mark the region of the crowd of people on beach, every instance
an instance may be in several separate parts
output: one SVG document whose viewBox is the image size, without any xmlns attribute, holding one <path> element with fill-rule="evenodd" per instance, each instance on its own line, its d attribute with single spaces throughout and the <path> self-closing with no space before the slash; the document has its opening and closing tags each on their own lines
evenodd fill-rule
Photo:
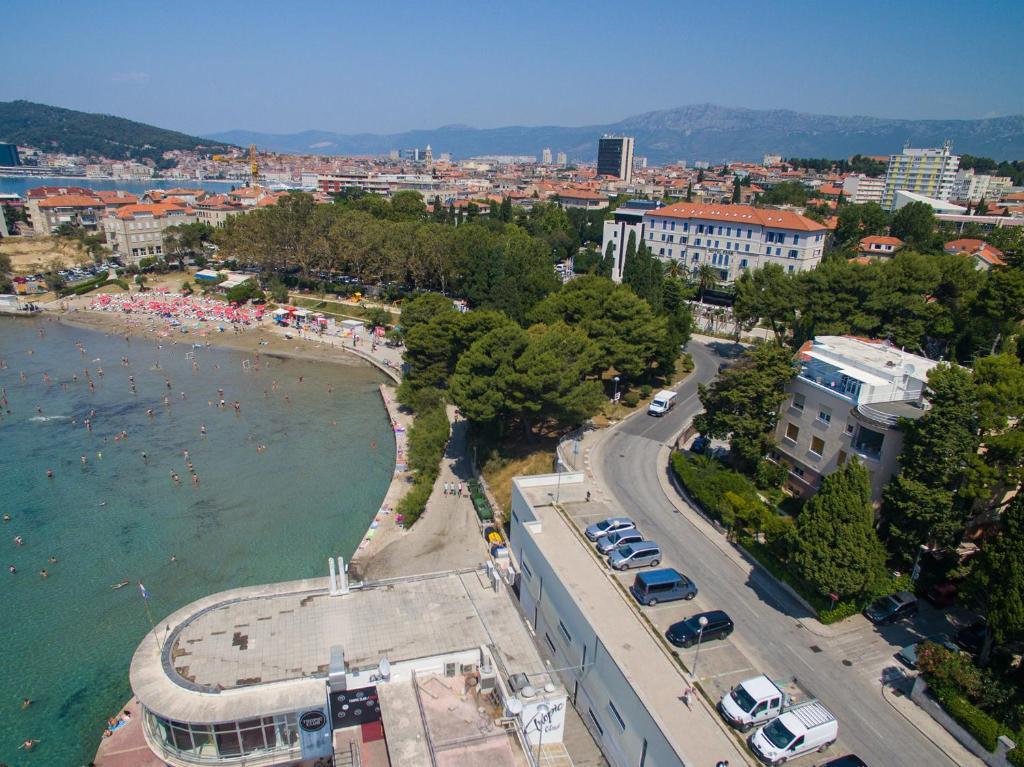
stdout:
<svg viewBox="0 0 1024 767">
<path fill-rule="evenodd" d="M 219 300 L 197 296 L 188 296 L 177 293 L 153 291 L 144 293 L 99 294 L 89 303 L 89 309 L 96 311 L 140 315 L 163 319 L 173 324 L 216 322 L 248 325 L 261 320 L 265 314 L 262 306 L 239 306 Z"/>
</svg>

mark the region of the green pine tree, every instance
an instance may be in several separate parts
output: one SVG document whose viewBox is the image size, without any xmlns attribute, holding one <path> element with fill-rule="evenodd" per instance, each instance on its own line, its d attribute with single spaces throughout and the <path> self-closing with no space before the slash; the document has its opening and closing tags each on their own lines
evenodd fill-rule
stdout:
<svg viewBox="0 0 1024 767">
<path fill-rule="evenodd" d="M 614 271 L 615 258 L 614 251 L 614 242 L 610 241 L 606 249 L 604 256 L 598 266 L 597 274 L 603 277 L 612 278 Z"/>
<path fill-rule="evenodd" d="M 824 478 L 817 493 L 804 508 L 797 521 L 797 536 L 792 561 L 798 572 L 823 595 L 834 593 L 842 598 L 871 594 L 886 578 L 885 551 L 872 525 L 871 489 L 867 470 L 855 459 L 851 459 L 846 465 Z"/>
<path fill-rule="evenodd" d="M 734 176 L 732 196 L 732 203 L 739 203 L 741 200 L 741 184 L 740 180 L 738 176 Z"/>
</svg>

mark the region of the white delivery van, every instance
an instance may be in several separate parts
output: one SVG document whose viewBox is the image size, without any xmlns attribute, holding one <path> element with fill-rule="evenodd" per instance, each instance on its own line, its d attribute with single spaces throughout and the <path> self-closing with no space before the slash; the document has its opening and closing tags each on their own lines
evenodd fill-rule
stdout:
<svg viewBox="0 0 1024 767">
<path fill-rule="evenodd" d="M 649 405 L 648 410 L 648 415 L 661 416 L 671 410 L 675 403 L 676 392 L 672 390 L 660 390 Z"/>
<path fill-rule="evenodd" d="M 731 725 L 745 732 L 778 716 L 794 704 L 793 696 L 782 688 L 781 684 L 774 682 L 763 674 L 743 681 L 726 693 L 719 702 L 718 708 L 724 719 Z"/>
<path fill-rule="evenodd" d="M 836 741 L 838 733 L 838 722 L 832 713 L 819 701 L 813 700 L 793 707 L 757 730 L 748 739 L 748 744 L 755 755 L 765 764 L 778 765 L 814 750 L 824 752 Z"/>
</svg>

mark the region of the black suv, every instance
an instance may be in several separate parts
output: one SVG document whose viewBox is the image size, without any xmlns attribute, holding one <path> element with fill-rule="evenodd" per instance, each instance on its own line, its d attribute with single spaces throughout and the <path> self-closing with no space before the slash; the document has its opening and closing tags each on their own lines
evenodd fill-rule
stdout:
<svg viewBox="0 0 1024 767">
<path fill-rule="evenodd" d="M 701 633 L 700 628 L 700 618 L 705 618 L 707 622 L 703 630 L 702 640 L 723 639 L 729 636 L 734 629 L 734 623 L 724 611 L 716 610 L 698 614 L 670 626 L 666 633 L 666 637 L 673 645 L 683 647 L 690 647 L 696 644 Z"/>
<path fill-rule="evenodd" d="M 873 623 L 881 625 L 893 623 L 902 619 L 916 614 L 918 610 L 918 604 L 916 598 L 908 592 L 898 592 L 878 599 L 864 609 L 864 615 Z"/>
</svg>

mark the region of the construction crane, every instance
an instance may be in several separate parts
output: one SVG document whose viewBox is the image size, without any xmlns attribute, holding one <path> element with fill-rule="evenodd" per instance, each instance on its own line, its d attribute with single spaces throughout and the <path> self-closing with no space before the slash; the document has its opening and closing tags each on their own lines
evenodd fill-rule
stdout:
<svg viewBox="0 0 1024 767">
<path fill-rule="evenodd" d="M 248 149 L 248 154 L 240 156 L 219 154 L 212 157 L 215 162 L 229 163 L 248 162 L 250 173 L 250 186 L 255 189 L 260 188 L 259 179 L 260 179 L 258 158 L 256 144 L 251 144 Z"/>
</svg>

